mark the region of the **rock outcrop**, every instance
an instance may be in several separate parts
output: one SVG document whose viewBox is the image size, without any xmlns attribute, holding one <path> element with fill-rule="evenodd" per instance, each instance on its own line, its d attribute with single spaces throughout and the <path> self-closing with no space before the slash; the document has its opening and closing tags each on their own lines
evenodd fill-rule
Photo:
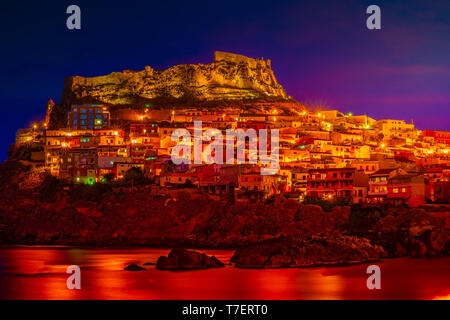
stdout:
<svg viewBox="0 0 450 320">
<path fill-rule="evenodd" d="M 401 207 L 385 209 L 373 207 L 366 208 L 362 210 L 353 207 L 348 222 L 342 226 L 346 233 L 369 239 L 371 242 L 382 246 L 389 257 L 398 257 L 407 255 L 417 257 L 430 257 L 448 255 L 450 254 L 450 229 L 446 227 L 445 220 L 450 218 L 449 206 L 444 206 L 441 208 L 434 207 L 424 208 L 409 208 Z"/>
<path fill-rule="evenodd" d="M 142 271 L 146 270 L 146 269 L 135 264 L 130 264 L 130 265 L 124 268 L 124 270 L 129 271 Z"/>
<path fill-rule="evenodd" d="M 120 72 L 114 72 L 108 75 L 92 77 L 73 76 L 66 79 L 60 104 L 67 106 L 85 102 L 93 102 L 111 105 L 130 105 L 146 99 L 169 98 L 179 99 L 186 96 L 198 100 L 219 100 L 276 97 L 282 99 L 287 99 L 285 91 L 277 81 L 271 68 L 270 60 L 254 59 L 232 53 L 216 52 L 214 62 L 206 65 L 200 64 L 189 64 L 177 65 L 162 71 L 156 70 L 147 65 L 143 71 L 135 71 L 127 70 Z"/>
<path fill-rule="evenodd" d="M 170 270 L 174 271 L 179 270 L 202 269 L 216 268 L 223 267 L 225 264 L 220 261 L 214 256 L 211 257 L 203 253 L 198 252 L 189 250 L 176 248 L 177 249 L 172 249 L 168 256 L 162 256 L 158 259 L 157 263 L 156 268 L 162 270 Z"/>
<path fill-rule="evenodd" d="M 351 236 L 320 237 L 314 236 L 309 239 L 304 240 L 281 237 L 277 239 L 270 239 L 250 246 L 237 249 L 231 260 L 236 267 L 245 268 L 271 268 L 294 267 L 302 267 L 356 264 L 376 260 L 384 256 L 384 252 L 382 246 L 372 245 L 368 239 Z"/>
</svg>

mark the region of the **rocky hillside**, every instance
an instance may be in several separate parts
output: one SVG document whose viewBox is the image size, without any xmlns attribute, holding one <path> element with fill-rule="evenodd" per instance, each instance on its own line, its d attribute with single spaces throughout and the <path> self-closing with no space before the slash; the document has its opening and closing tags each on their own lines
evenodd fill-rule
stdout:
<svg viewBox="0 0 450 320">
<path fill-rule="evenodd" d="M 158 107 L 197 106 L 206 104 L 211 105 L 219 103 L 222 107 L 230 102 L 239 104 L 246 101 L 293 102 L 291 98 L 287 96 L 282 86 L 278 83 L 272 70 L 270 60 L 255 59 L 236 54 L 221 52 L 215 52 L 213 64 L 189 64 L 177 65 L 164 70 L 156 70 L 149 66 L 140 71 L 125 70 L 121 72 L 114 72 L 108 75 L 93 77 L 72 76 L 65 79 L 63 92 L 60 103 L 56 105 L 52 113 L 50 128 L 56 128 L 64 124 L 66 120 L 66 113 L 72 104 L 106 104 L 117 110 L 123 107 L 142 107 L 147 104 Z"/>
<path fill-rule="evenodd" d="M 190 95 L 200 100 L 237 99 L 272 97 L 287 98 L 285 91 L 277 81 L 271 68 L 270 60 L 258 60 L 231 53 L 216 52 L 213 63 L 205 65 L 200 64 L 190 65 L 178 65 L 162 71 L 156 70 L 147 65 L 143 71 L 134 71 L 126 70 L 122 72 L 114 72 L 108 75 L 88 78 L 79 76 L 70 77 L 66 79 L 61 103 L 69 105 L 77 102 L 85 97 L 90 97 L 100 102 L 113 105 L 122 104 L 131 104 L 136 103 L 137 98 L 153 99 L 159 97 L 181 98 L 185 95 Z"/>
</svg>

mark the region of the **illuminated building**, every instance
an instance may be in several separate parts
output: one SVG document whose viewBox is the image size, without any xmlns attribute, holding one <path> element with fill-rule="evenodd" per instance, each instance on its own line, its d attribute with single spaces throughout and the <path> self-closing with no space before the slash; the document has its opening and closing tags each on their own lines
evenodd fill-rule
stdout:
<svg viewBox="0 0 450 320">
<path fill-rule="evenodd" d="M 81 130 L 106 129 L 110 127 L 110 114 L 107 107 L 100 105 L 73 105 L 68 115 L 68 126 L 70 129 Z"/>
</svg>

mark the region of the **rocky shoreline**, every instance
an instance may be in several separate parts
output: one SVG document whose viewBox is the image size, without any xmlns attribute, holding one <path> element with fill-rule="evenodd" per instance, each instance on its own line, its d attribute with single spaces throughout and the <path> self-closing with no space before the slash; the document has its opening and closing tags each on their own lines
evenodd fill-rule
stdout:
<svg viewBox="0 0 450 320">
<path fill-rule="evenodd" d="M 287 238 L 283 237 L 264 241 L 247 247 L 243 247 L 236 250 L 231 260 L 239 268 L 269 268 L 302 267 L 329 266 L 358 264 L 372 261 L 376 261 L 384 257 L 385 253 L 382 247 L 377 245 L 372 245 L 368 239 L 351 236 L 336 236 L 331 238 L 317 237 L 312 237 L 306 240 Z"/>
</svg>

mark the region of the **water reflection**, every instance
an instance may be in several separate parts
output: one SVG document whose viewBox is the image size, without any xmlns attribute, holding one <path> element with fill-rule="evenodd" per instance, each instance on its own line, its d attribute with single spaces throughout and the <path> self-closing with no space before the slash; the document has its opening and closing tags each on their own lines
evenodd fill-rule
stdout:
<svg viewBox="0 0 450 320">
<path fill-rule="evenodd" d="M 450 299 L 450 279 L 449 274 L 450 258 L 434 259 L 411 259 L 407 258 L 387 260 L 379 264 L 382 271 L 382 290 L 368 290 L 366 286 L 366 272 L 367 264 L 347 267 L 319 268 L 293 268 L 264 270 L 256 269 L 239 269 L 229 266 L 220 269 L 174 272 L 156 270 L 154 266 L 146 266 L 147 270 L 139 272 L 123 271 L 124 267 L 132 263 L 143 264 L 147 262 L 155 262 L 159 256 L 169 254 L 167 249 L 87 249 L 60 247 L 2 247 L 0 251 L 0 298 L 5 299 Z M 66 267 L 73 264 L 79 265 L 82 271 L 81 290 L 70 290 L 66 288 Z M 213 255 L 225 262 L 229 261 L 233 251 L 219 250 L 205 250 L 207 254 Z"/>
</svg>

